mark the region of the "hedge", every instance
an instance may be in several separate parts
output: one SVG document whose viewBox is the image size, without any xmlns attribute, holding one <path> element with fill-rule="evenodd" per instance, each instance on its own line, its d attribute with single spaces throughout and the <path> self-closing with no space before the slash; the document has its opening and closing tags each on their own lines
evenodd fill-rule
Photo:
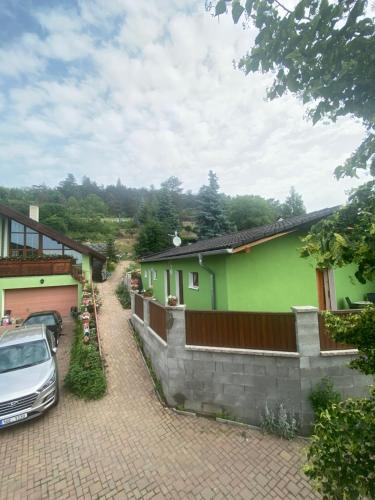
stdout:
<svg viewBox="0 0 375 500">
<path fill-rule="evenodd" d="M 89 400 L 98 399 L 104 396 L 107 386 L 101 358 L 97 345 L 94 339 L 90 340 L 90 343 L 86 344 L 82 341 L 84 337 L 82 323 L 78 320 L 74 332 L 74 338 L 71 353 L 69 370 L 64 381 L 66 387 L 73 393 L 81 398 Z"/>
</svg>

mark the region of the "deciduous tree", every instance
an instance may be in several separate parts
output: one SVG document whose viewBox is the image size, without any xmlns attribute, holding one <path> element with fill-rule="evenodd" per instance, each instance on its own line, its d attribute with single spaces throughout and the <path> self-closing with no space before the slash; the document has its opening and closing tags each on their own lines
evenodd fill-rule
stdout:
<svg viewBox="0 0 375 500">
<path fill-rule="evenodd" d="M 243 195 L 232 198 L 227 202 L 231 221 L 235 225 L 238 230 L 248 229 L 254 227 L 269 224 L 277 220 L 278 214 L 267 200 L 259 196 L 249 195 Z"/>
<path fill-rule="evenodd" d="M 286 199 L 281 208 L 281 214 L 283 218 L 286 218 L 301 215 L 306 213 L 306 211 L 302 197 L 299 193 L 297 193 L 293 185 L 290 190 L 289 194 Z"/>
</svg>

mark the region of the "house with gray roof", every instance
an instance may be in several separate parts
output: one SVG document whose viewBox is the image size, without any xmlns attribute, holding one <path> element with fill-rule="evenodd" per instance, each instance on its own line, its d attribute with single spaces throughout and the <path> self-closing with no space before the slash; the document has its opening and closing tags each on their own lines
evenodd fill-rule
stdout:
<svg viewBox="0 0 375 500">
<path fill-rule="evenodd" d="M 331 309 L 344 309 L 348 307 L 346 297 L 349 297 L 352 302 L 363 301 L 368 293 L 375 291 L 375 283 L 360 284 L 354 276 L 355 266 L 348 266 L 337 269 L 318 269 L 312 258 L 301 258 L 302 237 L 306 235 L 311 226 L 334 213 L 339 207 L 333 207 L 279 221 L 272 224 L 253 228 L 170 249 L 140 258 L 143 289 L 152 288 L 156 299 L 164 305 L 170 295 L 176 296 L 179 304 L 185 304 L 189 309 L 206 310 L 268 311 L 278 312 L 289 311 L 293 305 L 309 305 L 318 307 L 322 310 Z"/>
</svg>

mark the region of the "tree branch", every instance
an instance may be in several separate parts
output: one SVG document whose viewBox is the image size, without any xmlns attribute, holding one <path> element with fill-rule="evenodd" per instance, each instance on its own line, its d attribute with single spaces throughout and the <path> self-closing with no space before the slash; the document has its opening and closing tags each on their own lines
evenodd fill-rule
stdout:
<svg viewBox="0 0 375 500">
<path fill-rule="evenodd" d="M 293 14 L 293 11 L 290 10 L 286 7 L 278 0 L 274 0 L 274 2 L 289 14 Z M 311 17 L 309 17 L 303 16 L 302 19 L 305 19 L 311 21 Z"/>
<path fill-rule="evenodd" d="M 282 4 L 281 3 L 279 0 L 274 0 L 275 2 L 276 3 L 283 9 L 290 14 L 292 14 L 292 11 L 290 10 Z"/>
</svg>

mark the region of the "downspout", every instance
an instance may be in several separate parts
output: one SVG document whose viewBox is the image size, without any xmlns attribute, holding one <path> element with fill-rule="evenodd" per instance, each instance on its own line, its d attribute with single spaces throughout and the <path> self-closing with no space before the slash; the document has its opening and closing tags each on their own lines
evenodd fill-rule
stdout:
<svg viewBox="0 0 375 500">
<path fill-rule="evenodd" d="M 198 254 L 198 257 L 199 265 L 210 274 L 210 278 L 211 284 L 210 288 L 211 294 L 211 304 L 212 310 L 216 310 L 216 280 L 215 273 L 208 267 L 203 263 L 203 259 L 202 254 Z"/>
</svg>

